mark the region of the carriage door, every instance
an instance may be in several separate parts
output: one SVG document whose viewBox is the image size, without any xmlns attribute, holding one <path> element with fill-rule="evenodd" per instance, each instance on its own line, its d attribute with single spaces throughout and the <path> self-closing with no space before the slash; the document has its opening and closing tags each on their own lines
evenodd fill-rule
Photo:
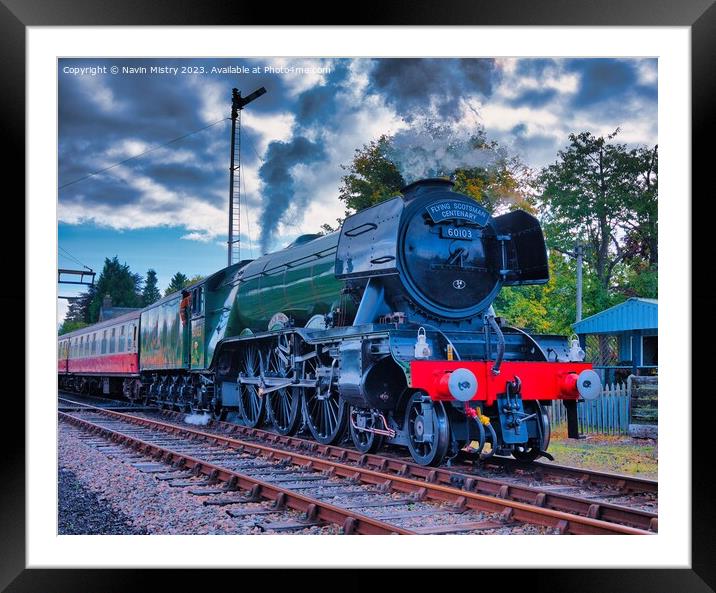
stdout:
<svg viewBox="0 0 716 593">
<path fill-rule="evenodd" d="M 203 285 L 194 288 L 192 292 L 191 327 L 191 368 L 204 368 L 205 365 L 204 354 L 205 303 L 205 297 Z"/>
</svg>

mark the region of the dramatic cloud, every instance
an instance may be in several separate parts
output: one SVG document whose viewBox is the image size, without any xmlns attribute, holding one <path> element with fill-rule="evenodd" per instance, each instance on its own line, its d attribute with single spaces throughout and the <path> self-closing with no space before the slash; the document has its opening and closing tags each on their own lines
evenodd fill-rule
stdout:
<svg viewBox="0 0 716 593">
<path fill-rule="evenodd" d="M 383 95 L 388 104 L 394 106 L 399 115 L 407 119 L 434 111 L 437 116 L 454 120 L 461 115 L 461 102 L 475 96 L 486 98 L 491 95 L 494 84 L 499 76 L 494 59 L 433 59 L 393 58 L 391 59 L 377 59 L 371 75 L 371 89 Z"/>
<path fill-rule="evenodd" d="M 232 86 L 247 94 L 263 85 L 269 91 L 242 113 L 242 241 L 260 243 L 262 251 L 277 249 L 303 232 L 314 232 L 344 213 L 337 196 L 343 165 L 349 163 L 356 149 L 384 133 L 395 135 L 396 156 L 408 180 L 438 172 L 457 163 L 467 167 L 482 163 L 494 156 L 471 148 L 464 140 L 480 126 L 505 149 L 520 154 L 527 165 L 538 168 L 554 160 L 571 132 L 586 130 L 603 135 L 621 127 L 621 142 L 656 144 L 657 68 L 656 59 L 324 59 L 249 59 L 176 60 L 66 59 L 59 60 L 59 220 L 72 225 L 90 223 L 120 230 L 177 227 L 177 239 L 225 246 L 228 204 L 229 105 Z M 73 75 L 65 67 L 126 66 L 202 67 L 205 72 L 192 75 Z M 79 182 L 64 185 L 218 121 L 215 125 Z M 437 140 L 418 131 L 427 117 L 439 122 L 449 131 Z"/>
</svg>

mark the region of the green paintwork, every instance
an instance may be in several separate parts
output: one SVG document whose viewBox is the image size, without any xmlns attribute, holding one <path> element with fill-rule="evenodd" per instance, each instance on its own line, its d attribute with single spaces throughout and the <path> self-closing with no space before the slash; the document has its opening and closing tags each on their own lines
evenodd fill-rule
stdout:
<svg viewBox="0 0 716 593">
<path fill-rule="evenodd" d="M 204 370 L 211 366 L 215 348 L 218 342 L 226 336 L 234 336 L 232 331 L 227 332 L 228 320 L 237 289 L 233 279 L 237 271 L 243 266 L 240 262 L 220 271 L 205 279 L 198 286 L 203 286 L 203 306 L 201 314 L 195 317 L 197 328 L 193 322 L 192 329 L 193 335 L 197 336 L 198 344 L 196 349 L 192 346 L 192 370 Z M 201 330 L 197 329 L 200 324 Z"/>
<path fill-rule="evenodd" d="M 292 318 L 297 325 L 304 325 L 312 315 L 329 312 L 332 305 L 338 302 L 344 283 L 336 279 L 334 273 L 336 248 L 339 234 L 334 233 L 260 258 L 250 263 L 243 269 L 229 324 L 233 331 L 239 332 L 246 328 L 256 331 L 267 331 L 270 318 L 280 311 Z"/>
<path fill-rule="evenodd" d="M 180 293 L 167 297 L 142 312 L 141 323 L 142 356 L 140 364 L 141 370 L 187 368 L 198 371 L 210 368 L 216 346 L 222 339 L 248 332 L 266 331 L 271 317 L 280 311 L 292 318 L 297 325 L 304 325 L 312 315 L 327 313 L 339 301 L 344 282 L 336 279 L 334 274 L 336 249 L 338 237 L 337 233 L 309 241 L 257 259 L 247 264 L 234 264 L 187 288 L 190 292 L 202 288 L 201 310 L 189 312 L 190 326 L 182 324 L 179 314 Z"/>
<path fill-rule="evenodd" d="M 182 323 L 179 315 L 180 293 L 159 301 L 141 313 L 140 353 L 141 351 L 140 370 L 165 369 L 180 369 L 187 368 L 188 357 L 185 352 L 187 344 L 185 324 Z"/>
</svg>

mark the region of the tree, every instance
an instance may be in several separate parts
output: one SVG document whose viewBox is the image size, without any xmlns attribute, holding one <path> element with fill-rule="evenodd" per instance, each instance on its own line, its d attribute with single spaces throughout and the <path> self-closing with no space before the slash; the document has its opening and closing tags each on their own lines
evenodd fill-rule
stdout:
<svg viewBox="0 0 716 593">
<path fill-rule="evenodd" d="M 146 279 L 144 283 L 144 287 L 142 293 L 142 306 L 146 307 L 157 301 L 161 298 L 161 294 L 157 286 L 157 275 L 155 269 L 149 269 L 147 272 Z"/>
<path fill-rule="evenodd" d="M 120 264 L 117 256 L 111 259 L 105 258 L 103 269 L 96 283 L 94 293 L 89 306 L 89 323 L 97 322 L 104 297 L 109 294 L 114 307 L 140 307 L 142 303 L 141 290 L 140 290 L 142 279 L 140 275 L 132 273 L 127 263 Z"/>
<path fill-rule="evenodd" d="M 544 219 L 546 234 L 552 247 L 562 251 L 570 251 L 578 238 L 587 245 L 587 262 L 593 269 L 606 299 L 612 278 L 618 265 L 636 256 L 634 244 L 626 240 L 631 232 L 654 245 L 656 224 L 656 146 L 645 174 L 645 149 L 628 150 L 625 145 L 611 142 L 619 132 L 619 128 L 606 137 L 595 137 L 589 132 L 569 135 L 570 145 L 558 153 L 559 159 L 542 170 L 539 180 L 542 187 L 542 204 L 546 213 Z"/>
<path fill-rule="evenodd" d="M 631 151 L 630 156 L 634 164 L 635 174 L 630 190 L 632 195 L 634 218 L 622 221 L 623 227 L 627 233 L 628 253 L 637 253 L 648 260 L 649 269 L 655 270 L 658 264 L 658 144 L 652 149 L 645 147 L 640 147 Z"/>
<path fill-rule="evenodd" d="M 396 165 L 388 155 L 390 147 L 391 137 L 382 134 L 378 139 L 370 142 L 359 149 L 355 149 L 355 155 L 350 165 L 340 165 L 347 172 L 342 178 L 339 190 L 339 198 L 346 206 L 346 216 L 369 207 L 396 195 L 406 183 Z M 331 232 L 336 229 L 327 224 L 322 226 L 326 232 Z M 342 224 L 342 220 L 338 219 L 338 225 Z"/>
<path fill-rule="evenodd" d="M 62 335 L 82 328 L 87 326 L 88 324 L 82 321 L 68 320 L 67 321 L 67 317 L 60 327 L 58 331 L 58 335 Z"/>
<path fill-rule="evenodd" d="M 183 274 L 181 272 L 177 272 L 172 278 L 169 285 L 165 291 L 164 296 L 167 296 L 171 294 L 179 291 L 186 287 L 190 282 L 188 278 Z"/>
<path fill-rule="evenodd" d="M 71 300 L 63 323 L 63 328 L 66 324 L 73 323 L 75 324 L 82 323 L 86 325 L 91 323 L 90 314 L 90 305 L 96 294 L 96 285 L 90 285 L 85 292 L 80 295 L 75 299 Z M 72 330 L 66 330 L 65 333 Z M 73 328 L 78 330 L 78 327 Z"/>
</svg>

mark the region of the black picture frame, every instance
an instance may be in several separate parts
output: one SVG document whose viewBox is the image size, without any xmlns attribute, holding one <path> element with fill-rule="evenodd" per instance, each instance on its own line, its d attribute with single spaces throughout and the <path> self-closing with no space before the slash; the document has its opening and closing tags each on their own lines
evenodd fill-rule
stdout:
<svg viewBox="0 0 716 593">
<path fill-rule="evenodd" d="M 716 8 L 711 0 L 550 0 L 546 1 L 504 0 L 490 3 L 468 0 L 433 2 L 423 0 L 412 2 L 360 3 L 351 15 L 356 24 L 370 25 L 595 26 L 686 26 L 691 28 L 692 72 L 692 147 L 693 195 L 702 199 L 692 201 L 692 279 L 701 279 L 710 268 L 704 260 L 710 255 L 707 226 L 713 218 L 702 211 L 710 196 L 707 186 L 712 168 L 710 144 L 714 129 L 712 106 L 716 81 L 716 70 L 711 62 L 716 50 Z M 336 25 L 339 5 L 316 5 L 250 5 L 214 0 L 158 0 L 153 2 L 93 0 L 0 0 L 0 81 L 5 152 L 2 165 L 5 188 L 14 180 L 16 191 L 6 189 L 5 205 L 20 203 L 17 196 L 24 195 L 25 133 L 25 47 L 26 26 L 162 25 L 234 25 L 287 24 Z M 516 590 L 580 591 L 707 592 L 716 589 L 716 526 L 709 472 L 713 415 L 708 379 L 694 375 L 693 389 L 707 381 L 701 397 L 693 398 L 692 434 L 683 436 L 684 446 L 692 445 L 692 569 L 532 569 L 450 573 L 446 586 L 505 587 Z M 0 590 L 11 592 L 32 591 L 80 591 L 123 592 L 172 587 L 220 587 L 256 584 L 261 575 L 243 573 L 238 577 L 225 571 L 89 570 L 51 570 L 25 569 L 25 473 L 24 424 L 13 410 L 15 434 L 7 424 L 2 432 L 4 460 L 0 493 Z M 14 336 L 24 335 L 20 311 L 27 315 L 23 282 L 6 266 L 6 289 L 1 292 L 4 330 Z M 694 371 L 707 366 L 709 322 L 692 325 L 691 355 L 680 362 Z M 692 305 L 695 318 L 702 310 L 712 314 L 716 300 L 705 285 L 700 292 L 692 280 Z M 317 580 L 303 571 L 306 583 L 324 582 L 332 589 L 364 589 L 359 578 L 348 581 L 338 574 Z M 16 364 L 6 367 L 6 397 L 13 396 L 21 415 L 15 383 L 21 372 Z M 272 589 L 296 586 L 296 576 L 273 570 L 269 582 Z M 22 340 L 11 338 L 6 356 L 18 357 L 24 350 Z M 520 554 L 540 555 L 539 549 L 494 551 L 512 555 L 519 564 Z M 678 312 L 668 312 L 674 323 L 693 323 Z M 426 559 L 430 554 L 435 538 L 426 543 Z M 687 196 L 672 197 L 688 208 Z M 688 397 L 692 387 L 685 381 L 683 397 Z M 31 368 L 32 358 L 25 358 L 25 372 Z M 664 418 L 683 410 L 667 410 Z M 410 570 L 411 576 L 423 578 L 418 571 Z M 48 142 L 53 140 L 54 130 L 48 132 Z M 701 346 L 696 336 L 706 338 Z M 693 216 L 698 204 L 699 216 Z"/>
</svg>

